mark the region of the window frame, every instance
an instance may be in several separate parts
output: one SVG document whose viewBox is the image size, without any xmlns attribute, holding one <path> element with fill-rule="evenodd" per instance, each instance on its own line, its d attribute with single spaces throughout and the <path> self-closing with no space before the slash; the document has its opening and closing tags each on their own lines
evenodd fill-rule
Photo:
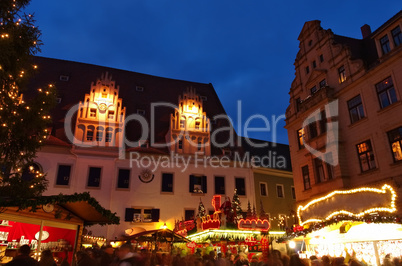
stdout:
<svg viewBox="0 0 402 266">
<path fill-rule="evenodd" d="M 394 43 L 395 48 L 396 47 L 402 44 L 402 35 L 401 30 L 399 25 L 397 26 L 393 29 L 391 31 L 392 38 Z"/>
<path fill-rule="evenodd" d="M 327 181 L 328 179 L 326 175 L 325 176 L 324 164 L 322 160 L 316 157 L 313 160 L 314 169 L 316 177 L 316 183 L 322 183 Z"/>
<path fill-rule="evenodd" d="M 196 210 L 194 209 L 185 208 L 184 211 L 184 217 L 185 221 L 190 221 L 195 219 L 196 215 Z M 190 216 L 188 220 L 187 217 L 187 213 L 185 212 L 191 212 L 193 213 L 192 218 L 193 216 L 192 220 Z"/>
<path fill-rule="evenodd" d="M 390 43 L 389 39 L 388 34 L 385 34 L 384 36 L 379 39 L 381 49 L 382 53 L 382 55 L 384 55 L 390 52 L 391 50 Z"/>
<path fill-rule="evenodd" d="M 58 164 L 57 169 L 55 181 L 55 186 L 60 187 L 69 187 L 70 185 L 71 176 L 72 172 L 73 165 L 71 164 Z M 60 172 L 60 167 L 63 166 L 69 166 L 69 173 L 67 181 L 67 184 L 62 184 L 58 183 Z M 62 178 L 65 180 L 65 177 Z"/>
<path fill-rule="evenodd" d="M 357 144 L 356 147 L 358 157 L 360 168 L 362 173 L 365 172 L 372 170 L 377 168 L 375 160 L 375 157 L 370 138 L 367 140 L 366 140 Z M 361 151 L 359 150 L 364 147 L 359 148 L 360 144 L 361 146 L 363 144 L 367 144 L 367 150 Z M 363 169 L 363 165 L 367 165 L 368 167 L 369 168 L 365 170 Z M 373 162 L 374 164 L 375 165 L 371 166 L 370 162 Z M 366 164 L 362 164 L 364 163 L 364 160 L 366 160 Z"/>
<path fill-rule="evenodd" d="M 376 91 L 380 106 L 381 109 L 383 109 L 397 102 L 398 102 L 398 98 L 396 92 L 392 77 L 388 75 L 388 77 L 379 82 L 375 85 Z M 380 95 L 384 95 L 385 92 L 387 102 L 385 104 L 383 100 L 386 100 Z M 390 80 L 389 84 L 386 84 L 387 80 Z"/>
<path fill-rule="evenodd" d="M 220 195 L 225 195 L 226 193 L 225 180 L 225 176 L 220 176 L 216 175 L 215 177 L 214 175 L 214 190 L 215 194 Z M 218 187 L 216 186 L 220 184 L 217 184 L 217 180 L 219 179 L 223 181 L 223 191 L 221 187 L 221 189 L 217 188 Z M 222 192 L 224 193 L 219 193 Z"/>
<path fill-rule="evenodd" d="M 130 189 L 131 173 L 131 169 L 129 168 L 118 168 L 117 171 L 116 189 L 123 190 L 128 190 Z M 121 171 L 128 171 L 128 178 L 127 187 L 121 187 L 120 184 L 121 184 L 120 180 L 121 174 L 120 176 Z"/>
<path fill-rule="evenodd" d="M 96 166 L 87 166 L 89 167 L 88 169 L 87 180 L 86 187 L 89 188 L 93 189 L 97 189 L 101 188 L 102 174 L 103 171 L 102 167 Z M 99 177 L 98 186 L 90 185 L 90 181 L 91 169 L 99 169 Z M 95 176 L 94 178 L 96 178 Z"/>
<path fill-rule="evenodd" d="M 189 192 L 193 194 L 206 194 L 207 192 L 207 176 L 199 174 L 191 174 L 189 177 Z M 198 191 L 199 187 L 201 190 L 203 192 L 198 192 L 199 190 Z M 196 187 L 194 186 L 197 186 L 197 191 L 196 192 Z M 195 182 L 196 181 L 198 182 Z"/>
<path fill-rule="evenodd" d="M 285 198 L 285 196 L 284 185 L 282 184 L 276 184 L 276 192 L 277 198 L 283 198 L 281 199 Z M 281 192 L 280 191 L 280 194 L 278 189 L 279 187 Z M 280 195 L 281 194 L 281 197 Z"/>
<path fill-rule="evenodd" d="M 291 186 L 291 191 L 292 199 L 296 200 L 296 194 L 295 187 L 293 186 Z"/>
<path fill-rule="evenodd" d="M 299 149 L 303 149 L 305 146 L 304 147 L 305 139 L 305 129 L 303 128 L 299 128 L 301 129 L 297 130 L 297 134 L 298 142 Z"/>
<path fill-rule="evenodd" d="M 309 166 L 307 165 L 301 167 L 302 171 L 303 184 L 304 190 L 312 189 L 311 188 L 311 182 L 309 174 Z M 308 187 L 305 185 L 308 184 Z"/>
<path fill-rule="evenodd" d="M 269 193 L 268 195 L 268 186 L 267 182 L 259 182 L 259 188 L 260 196 L 263 197 L 268 197 Z M 265 187 L 265 195 L 263 195 L 262 190 L 263 192 L 262 187 Z"/>
<path fill-rule="evenodd" d="M 351 124 L 355 123 L 366 117 L 365 115 L 364 108 L 362 101 L 361 94 L 359 94 L 347 101 L 347 105 L 350 119 Z M 356 113 L 351 113 L 354 112 L 354 109 Z"/>
<path fill-rule="evenodd" d="M 245 177 L 235 177 L 235 189 L 237 190 L 237 194 L 240 196 L 245 196 L 247 195 L 246 190 L 246 184 Z M 244 187 L 242 187 L 244 188 L 238 187 L 238 182 L 240 182 L 241 181 L 244 185 Z M 241 192 L 242 188 L 244 191 L 244 195 L 243 193 L 242 195 L 243 192 Z"/>
<path fill-rule="evenodd" d="M 401 152 L 402 146 L 402 126 L 395 128 L 387 132 L 388 140 L 390 147 L 393 160 L 394 163 L 401 162 L 402 160 L 402 150 Z M 395 147 L 395 150 L 398 149 L 399 149 L 399 155 L 398 157 L 396 150 L 395 152 L 393 146 L 396 142 L 398 146 L 399 144 L 399 147 Z M 400 159 L 396 158 L 399 157 Z M 394 137 L 392 136 L 393 134 L 394 136 Z"/>
<path fill-rule="evenodd" d="M 346 70 L 344 65 L 340 66 L 338 69 L 338 73 L 339 83 L 341 83 L 345 82 L 347 78 L 346 74 Z"/>
<path fill-rule="evenodd" d="M 161 178 L 161 192 L 164 193 L 174 193 L 174 173 L 163 172 Z M 168 188 L 171 184 L 171 190 L 172 191 L 164 190 L 164 183 L 166 183 L 166 184 Z M 165 182 L 164 181 L 167 177 L 167 176 L 171 176 L 171 181 L 170 183 L 168 182 L 169 180 Z"/>
</svg>

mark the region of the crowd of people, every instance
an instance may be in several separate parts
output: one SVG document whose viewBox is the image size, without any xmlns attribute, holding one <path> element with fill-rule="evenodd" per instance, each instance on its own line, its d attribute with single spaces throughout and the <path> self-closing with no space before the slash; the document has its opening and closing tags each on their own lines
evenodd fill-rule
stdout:
<svg viewBox="0 0 402 266">
<path fill-rule="evenodd" d="M 27 244 L 20 247 L 18 255 L 10 262 L 5 265 L 10 266 L 108 266 L 245 266 L 344 266 L 367 266 L 366 262 L 357 260 L 355 257 L 348 258 L 323 256 L 319 258 L 312 256 L 309 258 L 300 258 L 297 252 L 289 256 L 277 250 L 272 250 L 266 258 L 260 254 L 249 257 L 243 252 L 235 254 L 229 252 L 225 254 L 210 251 L 209 254 L 205 254 L 199 249 L 193 254 L 188 254 L 179 253 L 172 255 L 163 252 L 149 251 L 144 249 L 139 251 L 134 251 L 130 243 L 126 243 L 116 249 L 111 246 L 105 246 L 100 249 L 95 248 L 87 249 L 76 252 L 75 257 L 75 265 L 70 265 L 65 258 L 60 264 L 56 264 L 51 251 L 46 250 L 41 253 L 41 257 L 39 261 L 33 259 L 30 255 L 31 249 Z M 402 260 L 397 257 L 392 258 L 388 253 L 383 260 L 383 266 L 402 266 Z"/>
</svg>

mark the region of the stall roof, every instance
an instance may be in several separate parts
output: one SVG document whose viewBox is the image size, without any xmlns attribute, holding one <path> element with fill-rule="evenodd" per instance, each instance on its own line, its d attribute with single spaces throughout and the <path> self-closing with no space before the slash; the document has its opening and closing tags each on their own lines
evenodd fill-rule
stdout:
<svg viewBox="0 0 402 266">
<path fill-rule="evenodd" d="M 85 225 L 91 225 L 98 224 L 102 225 L 111 224 L 119 224 L 120 218 L 109 210 L 107 210 L 100 205 L 97 200 L 90 196 L 89 192 L 79 193 L 81 194 L 76 193 L 71 195 L 64 195 L 62 194 L 50 196 L 43 196 L 31 198 L 18 198 L 0 199 L 0 207 L 18 207 L 18 210 L 23 210 L 28 209 L 33 212 L 34 212 L 42 206 L 48 204 L 58 205 L 70 212 L 74 215 L 83 220 Z"/>
<path fill-rule="evenodd" d="M 143 236 L 153 235 L 156 234 L 160 236 L 171 237 L 172 237 L 173 242 L 190 242 L 190 240 L 176 233 L 169 229 L 157 229 L 155 230 L 150 230 L 142 232 L 129 236 L 124 236 L 124 239 L 127 240 L 137 239 Z"/>
</svg>

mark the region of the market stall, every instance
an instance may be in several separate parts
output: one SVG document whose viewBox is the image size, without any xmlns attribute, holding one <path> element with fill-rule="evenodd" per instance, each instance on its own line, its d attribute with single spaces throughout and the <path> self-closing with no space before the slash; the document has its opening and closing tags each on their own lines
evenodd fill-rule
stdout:
<svg viewBox="0 0 402 266">
<path fill-rule="evenodd" d="M 402 255 L 402 227 L 400 219 L 396 214 L 396 208 L 395 204 L 396 194 L 392 187 L 386 184 L 379 188 L 365 187 L 348 190 L 334 191 L 322 197 L 313 200 L 298 208 L 299 225 L 294 227 L 294 231 L 287 237 L 298 243 L 295 248 L 303 256 L 308 258 L 312 255 L 319 257 L 326 255 L 333 257 L 354 258 L 369 265 L 382 265 L 385 255 L 398 257 Z"/>
<path fill-rule="evenodd" d="M 41 251 L 48 249 L 52 251 L 55 258 L 58 262 L 66 259 L 70 264 L 73 260 L 73 254 L 80 246 L 83 227 L 96 224 L 119 224 L 119 218 L 109 211 L 100 206 L 98 202 L 87 193 L 68 195 L 46 196 L 29 199 L 4 199 L 0 200 L 0 263 L 3 264 L 11 260 L 17 253 L 18 248 L 22 245 L 29 244 L 35 257 L 39 257 Z"/>
</svg>

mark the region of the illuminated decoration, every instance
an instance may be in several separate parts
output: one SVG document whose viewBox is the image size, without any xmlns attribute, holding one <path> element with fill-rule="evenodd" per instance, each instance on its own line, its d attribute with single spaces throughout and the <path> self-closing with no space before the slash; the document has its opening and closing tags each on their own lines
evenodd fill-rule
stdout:
<svg viewBox="0 0 402 266">
<path fill-rule="evenodd" d="M 251 236 L 252 237 L 257 238 L 261 233 L 260 231 L 244 230 L 241 231 L 237 230 L 223 230 L 217 229 L 219 230 L 207 230 L 190 235 L 187 236 L 188 239 L 197 243 L 202 243 L 208 240 L 216 240 L 223 241 L 221 240 L 234 241 L 244 241 Z"/>
<path fill-rule="evenodd" d="M 266 219 L 260 220 L 262 219 L 240 219 L 238 223 L 238 228 L 241 230 L 251 230 L 268 231 L 270 227 L 270 224 L 268 220 Z"/>
<path fill-rule="evenodd" d="M 304 206 L 300 205 L 298 208 L 297 213 L 300 225 L 304 225 L 310 223 L 314 223 L 321 222 L 332 219 L 334 217 L 341 215 L 358 218 L 363 217 L 368 214 L 381 212 L 382 213 L 394 213 L 396 210 L 395 204 L 396 194 L 394 190 L 391 186 L 384 184 L 381 189 L 365 187 L 348 190 L 338 191 L 340 190 L 334 191 L 323 197 L 312 200 Z"/>
<path fill-rule="evenodd" d="M 166 142 L 171 144 L 169 147 L 170 151 L 182 154 L 192 154 L 196 153 L 208 156 L 211 154 L 210 143 L 210 121 L 203 109 L 203 103 L 201 97 L 197 94 L 193 88 L 190 88 L 179 97 L 178 102 L 178 108 L 175 108 L 174 114 L 171 113 L 169 130 L 166 135 Z"/>
<path fill-rule="evenodd" d="M 214 207 L 214 211 L 216 212 L 220 211 L 221 205 L 221 195 L 214 195 L 212 201 L 212 206 Z"/>
<path fill-rule="evenodd" d="M 202 225 L 202 230 L 215 229 L 219 229 L 220 227 L 220 220 L 218 219 L 210 219 L 209 214 L 208 216 L 209 219 L 205 220 L 207 221 L 203 221 L 201 227 Z"/>
<path fill-rule="evenodd" d="M 107 72 L 101 75 L 101 78 L 91 85 L 90 93 L 85 95 L 84 102 L 80 102 L 78 108 L 77 123 L 76 121 L 74 144 L 80 144 L 115 147 L 121 146 L 123 142 L 125 114 L 126 110 L 122 105 L 122 100 L 119 96 L 119 86 L 116 86 L 111 76 L 109 76 Z"/>
</svg>

